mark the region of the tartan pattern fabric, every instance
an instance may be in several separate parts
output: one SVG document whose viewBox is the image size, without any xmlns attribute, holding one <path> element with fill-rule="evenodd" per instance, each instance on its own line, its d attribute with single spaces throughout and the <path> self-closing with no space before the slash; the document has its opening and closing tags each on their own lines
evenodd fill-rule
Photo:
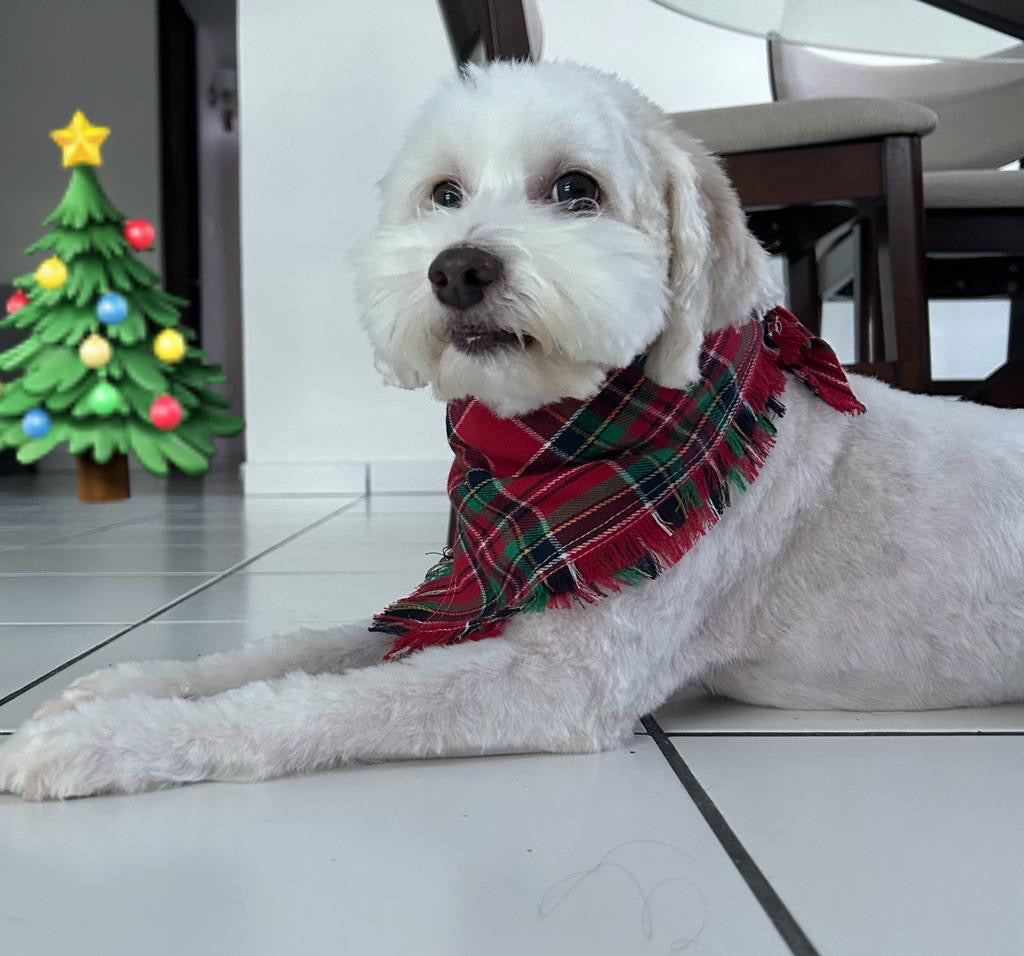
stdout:
<svg viewBox="0 0 1024 956">
<path fill-rule="evenodd" d="M 475 398 L 450 402 L 447 414 L 448 437 L 455 456 L 447 487 L 456 519 L 457 539 L 415 592 L 375 617 L 371 629 L 396 636 L 388 658 L 428 646 L 480 639 L 500 633 L 511 616 L 521 612 L 593 602 L 622 586 L 653 578 L 681 558 L 718 519 L 735 494 L 755 479 L 772 445 L 787 370 L 838 411 L 862 412 L 833 351 L 785 310 L 777 307 L 764 317 L 707 336 L 701 353 L 701 381 L 685 391 L 659 387 L 644 375 L 644 357 L 609 375 L 598 394 L 587 400 L 562 400 L 517 418 L 501 419 Z"/>
</svg>

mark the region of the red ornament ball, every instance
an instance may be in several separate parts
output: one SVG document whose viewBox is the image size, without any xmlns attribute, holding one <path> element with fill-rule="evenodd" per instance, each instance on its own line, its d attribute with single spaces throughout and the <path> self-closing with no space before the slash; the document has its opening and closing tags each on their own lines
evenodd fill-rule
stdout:
<svg viewBox="0 0 1024 956">
<path fill-rule="evenodd" d="M 152 223 L 144 219 L 132 219 L 125 222 L 124 227 L 124 237 L 135 251 L 143 251 L 152 248 L 155 240 L 155 229 Z"/>
<path fill-rule="evenodd" d="M 18 290 L 8 298 L 6 304 L 6 313 L 11 316 L 30 303 L 30 297 L 22 290 Z"/>
<path fill-rule="evenodd" d="M 149 409 L 150 419 L 153 425 L 160 430 L 167 431 L 175 429 L 180 423 L 183 417 L 183 408 L 179 401 L 172 396 L 164 394 L 154 400 Z"/>
</svg>

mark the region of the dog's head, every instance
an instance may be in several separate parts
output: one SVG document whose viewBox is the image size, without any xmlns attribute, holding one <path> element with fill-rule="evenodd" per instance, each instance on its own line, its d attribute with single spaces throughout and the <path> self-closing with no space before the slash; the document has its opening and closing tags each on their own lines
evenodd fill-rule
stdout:
<svg viewBox="0 0 1024 956">
<path fill-rule="evenodd" d="M 696 381 L 703 336 L 775 304 L 765 254 L 748 232 L 733 191 L 713 158 L 627 83 L 595 70 L 567 63 L 499 64 L 471 71 L 445 85 L 414 126 L 383 184 L 379 230 L 355 251 L 357 295 L 379 368 L 388 381 L 408 388 L 430 384 L 441 400 L 474 395 L 502 416 L 520 414 L 564 397 L 586 398 L 596 392 L 608 372 L 647 352 L 647 373 L 660 384 L 680 388 Z"/>
</svg>

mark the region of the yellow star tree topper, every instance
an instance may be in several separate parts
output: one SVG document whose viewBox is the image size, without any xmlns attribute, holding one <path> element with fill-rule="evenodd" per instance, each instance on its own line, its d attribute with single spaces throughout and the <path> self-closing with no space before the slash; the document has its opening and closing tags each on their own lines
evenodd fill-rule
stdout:
<svg viewBox="0 0 1024 956">
<path fill-rule="evenodd" d="M 110 133 L 110 128 L 93 125 L 81 110 L 77 110 L 66 128 L 52 131 L 50 135 L 54 142 L 62 148 L 64 168 L 79 165 L 89 165 L 98 166 L 102 164 L 100 148 Z"/>
</svg>

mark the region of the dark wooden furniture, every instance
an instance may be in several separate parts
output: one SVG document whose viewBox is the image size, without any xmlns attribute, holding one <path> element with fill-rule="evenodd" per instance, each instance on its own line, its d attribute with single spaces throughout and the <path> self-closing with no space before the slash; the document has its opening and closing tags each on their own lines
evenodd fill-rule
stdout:
<svg viewBox="0 0 1024 956">
<path fill-rule="evenodd" d="M 189 304 L 182 311 L 182 322 L 201 335 L 199 187 L 197 107 L 196 34 L 194 22 L 180 0 L 159 0 L 157 5 L 161 174 L 161 210 L 162 234 L 159 238 L 163 269 L 162 284 L 167 291 L 187 299 Z"/>
<path fill-rule="evenodd" d="M 926 257 L 925 293 L 932 300 L 1004 298 L 1011 303 L 1006 363 L 984 380 L 926 380 L 924 390 L 930 394 L 953 396 L 1001 407 L 1024 407 L 1024 208 L 926 209 L 924 215 L 924 245 Z M 878 321 L 881 310 L 878 294 L 875 224 L 868 216 L 853 225 L 857 249 L 847 237 L 818 256 L 817 273 L 808 283 L 833 275 L 835 282 L 822 281 L 821 298 L 853 297 L 857 348 L 869 350 L 881 347 L 877 341 Z"/>
<path fill-rule="evenodd" d="M 528 60 L 533 58 L 523 3 L 519 0 L 437 0 L 455 60 L 460 67 L 469 62 L 487 62 L 500 59 L 513 59 Z"/>
<path fill-rule="evenodd" d="M 882 320 L 874 354 L 864 349 L 865 341 L 859 339 L 854 369 L 883 379 L 909 391 L 923 392 L 930 376 L 927 300 L 924 291 L 925 264 L 921 204 L 920 137 L 894 136 L 874 140 L 725 155 L 722 160 L 745 208 L 753 231 L 769 250 L 787 254 L 792 310 L 814 331 L 820 331 L 820 303 L 814 247 L 823 236 L 821 224 L 841 226 L 834 209 L 849 209 L 849 217 L 867 217 L 874 225 L 879 280 L 876 299 L 880 302 Z M 824 216 L 816 207 L 834 210 Z"/>
<path fill-rule="evenodd" d="M 928 256 L 927 290 L 930 297 L 952 299 L 1009 298 L 1010 315 L 1006 362 L 983 381 L 930 382 L 929 391 L 936 394 L 958 395 L 965 399 L 999 407 L 1024 408 L 1024 208 L 1014 209 L 936 209 L 926 211 L 926 249 Z"/>
<path fill-rule="evenodd" d="M 863 283 L 858 293 L 877 303 L 872 315 L 881 317 L 875 335 L 859 342 L 854 367 L 910 391 L 923 391 L 928 381 L 930 360 L 921 209 L 921 136 L 934 128 L 935 114 L 921 107 L 872 99 L 841 98 L 746 106 L 673 114 L 674 122 L 718 153 L 747 213 L 749 227 L 770 253 L 781 256 L 786 263 L 790 309 L 815 332 L 820 331 L 819 251 L 861 223 L 870 224 L 872 249 L 877 249 L 877 284 L 873 290 Z"/>
</svg>

